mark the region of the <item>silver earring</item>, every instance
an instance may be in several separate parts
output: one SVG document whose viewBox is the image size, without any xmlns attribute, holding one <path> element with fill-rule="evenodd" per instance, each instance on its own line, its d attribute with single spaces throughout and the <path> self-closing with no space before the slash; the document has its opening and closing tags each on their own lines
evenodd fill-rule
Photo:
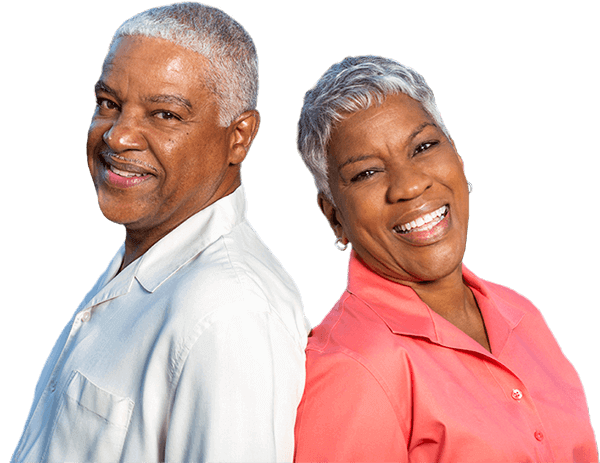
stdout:
<svg viewBox="0 0 600 463">
<path fill-rule="evenodd" d="M 348 245 L 347 243 L 343 243 L 341 238 L 338 237 L 335 242 L 335 247 L 340 251 L 344 251 L 347 249 Z"/>
<path fill-rule="evenodd" d="M 473 187 L 471 183 L 469 182 L 467 182 L 468 186 L 468 191 L 469 195 L 473 190 Z"/>
</svg>

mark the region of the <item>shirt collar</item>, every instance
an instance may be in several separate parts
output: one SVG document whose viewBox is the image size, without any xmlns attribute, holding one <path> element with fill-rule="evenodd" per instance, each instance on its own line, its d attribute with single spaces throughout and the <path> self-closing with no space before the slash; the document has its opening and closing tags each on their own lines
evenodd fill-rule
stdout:
<svg viewBox="0 0 600 463">
<path fill-rule="evenodd" d="M 166 280 L 184 265 L 221 237 L 229 232 L 245 219 L 246 202 L 243 188 L 240 186 L 231 194 L 222 198 L 189 218 L 156 243 L 142 256 L 135 272 L 135 277 L 147 291 L 153 292 Z"/>
<path fill-rule="evenodd" d="M 489 356 L 488 352 L 475 341 L 427 306 L 410 287 L 389 280 L 375 273 L 363 263 L 353 250 L 349 265 L 348 292 L 356 296 L 369 306 L 395 334 L 426 338 L 435 343 L 453 348 L 476 351 Z M 523 317 L 523 310 L 501 297 L 489 287 L 490 284 L 478 278 L 463 265 L 463 277 L 466 283 L 473 291 L 483 316 L 494 356 L 499 355 L 512 331 Z"/>
<path fill-rule="evenodd" d="M 245 220 L 246 201 L 243 189 L 240 185 L 232 194 L 222 198 L 189 218 L 152 246 L 146 253 L 126 267 L 122 272 L 117 275 L 125 253 L 124 245 L 119 249 L 106 270 L 79 306 L 78 311 L 128 293 L 132 286 L 134 279 L 137 279 L 144 289 L 149 292 L 154 292 L 160 285 L 185 264 L 240 223 Z"/>
</svg>

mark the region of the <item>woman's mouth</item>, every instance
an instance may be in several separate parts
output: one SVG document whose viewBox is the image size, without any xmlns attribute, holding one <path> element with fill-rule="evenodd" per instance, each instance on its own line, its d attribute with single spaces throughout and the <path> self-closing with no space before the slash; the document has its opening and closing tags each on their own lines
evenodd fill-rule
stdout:
<svg viewBox="0 0 600 463">
<path fill-rule="evenodd" d="M 448 205 L 445 205 L 430 213 L 428 213 L 414 220 L 407 223 L 395 226 L 394 229 L 395 233 L 403 234 L 423 232 L 429 231 L 445 218 L 448 212 Z"/>
<path fill-rule="evenodd" d="M 409 222 L 394 226 L 393 231 L 398 238 L 415 246 L 426 246 L 436 243 L 446 235 L 451 225 L 450 209 L 448 203 L 432 212 L 427 213 Z"/>
</svg>

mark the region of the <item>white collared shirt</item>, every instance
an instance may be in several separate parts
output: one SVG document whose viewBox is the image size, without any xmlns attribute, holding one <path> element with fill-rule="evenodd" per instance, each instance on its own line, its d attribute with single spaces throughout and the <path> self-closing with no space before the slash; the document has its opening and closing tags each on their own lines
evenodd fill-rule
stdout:
<svg viewBox="0 0 600 463">
<path fill-rule="evenodd" d="M 46 363 L 37 386 L 32 409 L 19 444 L 12 458 L 16 462 L 122 462 L 291 461 L 293 457 L 293 434 L 296 409 L 303 393 L 307 328 L 296 286 L 246 221 L 244 192 L 240 188 L 188 219 L 117 275 L 125 251 L 122 247 L 66 326 Z"/>
</svg>

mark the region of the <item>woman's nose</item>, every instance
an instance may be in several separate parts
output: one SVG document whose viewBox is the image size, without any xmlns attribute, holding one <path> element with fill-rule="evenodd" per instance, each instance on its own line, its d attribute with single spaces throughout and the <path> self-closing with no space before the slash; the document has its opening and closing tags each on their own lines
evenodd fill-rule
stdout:
<svg viewBox="0 0 600 463">
<path fill-rule="evenodd" d="M 432 178 L 417 167 L 406 164 L 395 169 L 390 172 L 390 180 L 387 192 L 387 202 L 394 203 L 401 201 L 407 201 L 418 197 L 431 187 L 432 183 Z"/>
<path fill-rule="evenodd" d="M 103 135 L 103 139 L 110 149 L 116 152 L 121 152 L 129 150 L 143 150 L 147 148 L 147 144 L 140 121 L 134 115 L 121 112 L 118 118 L 116 118 L 110 127 Z"/>
</svg>

